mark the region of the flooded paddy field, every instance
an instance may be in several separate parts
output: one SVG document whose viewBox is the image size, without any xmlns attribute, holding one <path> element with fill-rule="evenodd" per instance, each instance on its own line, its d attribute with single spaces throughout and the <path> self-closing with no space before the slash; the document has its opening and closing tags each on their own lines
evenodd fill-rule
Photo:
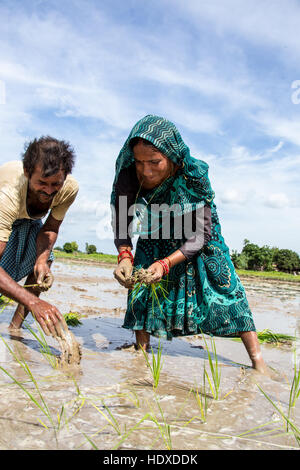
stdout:
<svg viewBox="0 0 300 470">
<path fill-rule="evenodd" d="M 142 353 L 133 349 L 134 336 L 131 331 L 121 328 L 126 305 L 127 291 L 113 279 L 113 268 L 66 261 L 56 261 L 53 266 L 55 281 L 51 290 L 41 297 L 57 307 L 63 313 L 75 310 L 82 315 L 80 327 L 69 327 L 81 346 L 82 356 L 80 365 L 60 369 L 53 367 L 36 338 L 28 329 L 24 328 L 18 333 L 10 333 L 8 327 L 15 305 L 10 305 L 0 314 L 0 449 L 47 449 L 149 449 L 198 450 L 202 449 L 269 450 L 300 449 L 293 429 L 300 427 L 300 400 L 291 411 L 289 429 L 279 410 L 284 414 L 288 412 L 290 393 L 293 376 L 296 343 L 281 346 L 261 345 L 264 359 L 274 373 L 271 377 L 259 375 L 251 369 L 249 359 L 242 343 L 228 338 L 214 338 L 214 344 L 206 335 L 205 340 L 200 336 L 161 341 L 163 364 L 157 389 L 153 388 L 153 376 Z M 252 279 L 243 280 L 258 331 L 269 328 L 274 332 L 300 336 L 300 287 L 295 284 Z M 206 379 L 206 396 L 203 379 L 204 366 L 213 384 L 209 360 L 215 343 L 217 354 L 217 370 L 220 375 L 219 395 L 217 400 Z M 59 355 L 58 343 L 52 338 L 46 337 L 52 354 Z M 158 338 L 150 338 L 155 358 L 159 348 Z M 268 400 L 261 390 L 271 399 L 278 409 Z M 36 330 L 31 318 L 27 321 Z M 148 359 L 152 362 L 151 352 Z"/>
</svg>

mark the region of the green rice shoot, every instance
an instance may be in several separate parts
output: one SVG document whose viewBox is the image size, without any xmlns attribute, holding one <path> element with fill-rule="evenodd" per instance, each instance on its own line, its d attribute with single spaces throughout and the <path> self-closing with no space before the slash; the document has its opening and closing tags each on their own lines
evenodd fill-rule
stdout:
<svg viewBox="0 0 300 470">
<path fill-rule="evenodd" d="M 65 314 L 64 313 L 64 318 L 68 326 L 76 327 L 82 325 L 82 323 L 79 319 L 83 317 L 77 312 L 75 311 L 73 312 L 71 311 Z"/>
</svg>

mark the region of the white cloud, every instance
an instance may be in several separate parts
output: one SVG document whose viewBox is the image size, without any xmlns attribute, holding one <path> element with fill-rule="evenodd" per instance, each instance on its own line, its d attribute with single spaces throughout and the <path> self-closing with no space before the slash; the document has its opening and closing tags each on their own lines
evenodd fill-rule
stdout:
<svg viewBox="0 0 300 470">
<path fill-rule="evenodd" d="M 265 45 L 276 46 L 282 53 L 283 57 L 290 56 L 299 57 L 300 53 L 300 45 L 298 39 L 300 8 L 299 3 L 295 0 L 286 0 L 283 2 L 280 0 L 246 0 L 242 1 L 238 0 L 227 0 L 223 1 L 215 0 L 204 1 L 192 0 L 183 3 L 181 0 L 173 0 L 177 7 L 181 9 L 183 15 L 188 16 L 189 20 L 200 27 L 209 20 L 216 33 L 220 38 L 224 37 L 225 33 L 232 32 L 241 36 L 258 45 L 267 46 Z M 165 1 L 168 5 L 169 0 Z"/>
<path fill-rule="evenodd" d="M 286 194 L 282 193 L 273 193 L 275 194 L 271 194 L 266 198 L 265 202 L 265 206 L 266 205 L 273 208 L 283 208 L 289 206 L 290 202 L 289 199 Z"/>
<path fill-rule="evenodd" d="M 289 239 L 295 249 L 298 242 L 279 231 L 271 230 L 270 218 L 292 207 L 299 207 L 299 177 L 300 153 L 289 150 L 289 143 L 300 146 L 300 127 L 297 106 L 292 104 L 290 82 L 283 91 L 275 63 L 280 58 L 282 75 L 289 77 L 295 71 L 293 58 L 300 55 L 298 32 L 300 9 L 296 1 L 209 1 L 154 0 L 151 6 L 153 17 L 144 16 L 145 4 L 135 1 L 135 22 L 118 15 L 118 9 L 105 3 L 108 13 L 96 2 L 74 1 L 72 10 L 65 14 L 61 3 L 45 2 L 46 10 L 33 12 L 30 5 L 18 10 L 13 0 L 10 7 L 0 6 L 1 25 L 0 78 L 5 84 L 6 104 L 0 106 L 0 126 L 1 130 L 0 157 L 1 162 L 18 158 L 26 139 L 46 133 L 70 140 L 78 156 L 74 173 L 80 184 L 79 196 L 67 216 L 61 236 L 74 235 L 93 242 L 88 237 L 104 236 L 108 230 L 108 216 L 99 219 L 101 204 L 107 204 L 114 174 L 115 160 L 122 145 L 136 121 L 149 112 L 164 115 L 176 123 L 192 153 L 209 163 L 211 180 L 225 225 L 230 221 L 234 228 L 234 243 L 243 238 L 243 231 L 255 232 L 255 223 L 281 246 Z M 271 46 L 268 65 L 263 64 L 262 52 Z M 275 88 L 279 102 L 273 102 Z M 293 223 L 285 218 L 288 228 Z M 264 73 L 268 66 L 270 76 Z M 161 18 L 163 26 L 155 20 Z"/>
<path fill-rule="evenodd" d="M 285 116 L 279 116 L 275 114 L 269 115 L 271 114 L 258 114 L 255 118 L 265 133 L 272 136 L 286 140 L 300 147 L 300 120 L 299 116 L 295 115 L 293 117 Z"/>
</svg>

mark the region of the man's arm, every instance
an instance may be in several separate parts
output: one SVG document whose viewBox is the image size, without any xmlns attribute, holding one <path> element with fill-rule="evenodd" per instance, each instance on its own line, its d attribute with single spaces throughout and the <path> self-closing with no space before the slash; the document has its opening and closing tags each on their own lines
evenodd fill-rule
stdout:
<svg viewBox="0 0 300 470">
<path fill-rule="evenodd" d="M 51 287 L 53 279 L 48 262 L 51 251 L 53 248 L 58 236 L 59 228 L 63 220 L 57 220 L 50 214 L 47 219 L 45 223 L 41 229 L 37 237 L 36 243 L 36 247 L 37 253 L 36 262 L 34 268 L 34 273 L 36 277 L 38 284 L 42 285 L 46 285 L 47 288 Z"/>
<path fill-rule="evenodd" d="M 57 308 L 40 299 L 17 283 L 0 267 L 0 292 L 9 298 L 25 306 L 34 316 L 41 326 L 43 330 L 47 335 L 51 334 L 61 336 L 61 324 L 65 329 L 66 327 L 64 320 Z M 6 242 L 0 241 L 0 260 L 6 247 Z"/>
<path fill-rule="evenodd" d="M 8 242 L 0 241 L 0 261 L 5 250 L 7 243 Z"/>
</svg>

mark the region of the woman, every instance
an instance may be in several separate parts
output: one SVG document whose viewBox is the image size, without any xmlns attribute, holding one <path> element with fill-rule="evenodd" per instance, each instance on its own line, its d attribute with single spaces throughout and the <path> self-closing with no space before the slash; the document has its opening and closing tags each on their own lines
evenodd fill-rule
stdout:
<svg viewBox="0 0 300 470">
<path fill-rule="evenodd" d="M 246 348 L 254 369 L 264 372 L 266 367 L 261 354 L 253 320 L 243 286 L 235 271 L 230 258 L 229 250 L 223 239 L 210 182 L 208 178 L 208 166 L 205 162 L 192 158 L 176 127 L 166 119 L 157 116 L 147 115 L 134 126 L 116 161 L 116 171 L 111 198 L 112 205 L 115 209 L 114 227 L 115 231 L 115 243 L 119 252 L 118 263 L 114 275 L 120 284 L 128 288 L 132 287 L 130 279 L 134 266 L 147 268 L 153 275 L 152 281 L 156 283 L 163 280 L 168 295 L 160 296 L 159 302 L 154 302 L 149 289 L 144 288 L 142 294 L 134 298 L 129 290 L 128 304 L 123 327 L 134 330 L 136 335 L 136 343 L 146 350 L 149 346 L 151 334 L 169 339 L 176 336 L 194 335 L 202 332 L 217 336 L 240 336 Z M 127 209 L 133 205 L 136 209 L 136 213 L 151 215 L 150 220 L 144 216 L 141 235 L 137 243 L 134 260 L 132 254 L 131 230 L 132 214 L 127 216 Z M 175 236 L 175 219 L 183 221 L 186 215 L 192 215 L 193 224 L 202 217 L 201 236 L 197 233 L 190 236 Z M 162 236 L 165 227 L 154 209 L 162 205 L 176 209 L 168 238 Z M 125 233 L 120 233 L 119 215 L 125 215 Z M 153 227 L 153 218 L 158 224 Z M 128 204 L 123 205 L 125 196 Z"/>
</svg>

